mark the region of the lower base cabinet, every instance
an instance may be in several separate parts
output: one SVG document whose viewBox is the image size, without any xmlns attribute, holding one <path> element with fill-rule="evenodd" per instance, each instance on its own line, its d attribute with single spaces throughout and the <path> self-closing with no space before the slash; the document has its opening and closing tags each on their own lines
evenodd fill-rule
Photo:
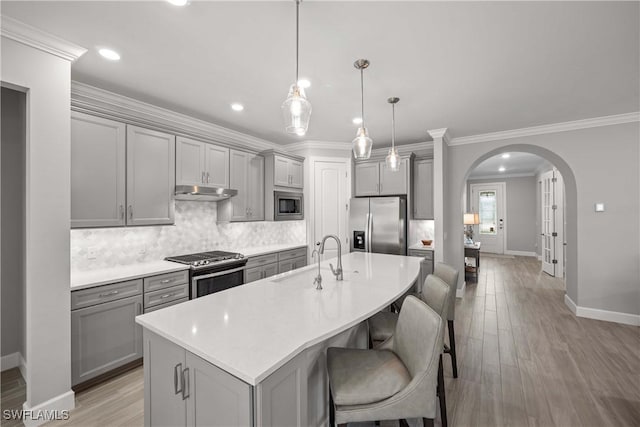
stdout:
<svg viewBox="0 0 640 427">
<path fill-rule="evenodd" d="M 301 268 L 307 265 L 307 261 L 306 256 L 297 258 L 278 262 L 278 273 L 282 273 Z"/>
<path fill-rule="evenodd" d="M 434 268 L 434 253 L 432 250 L 420 249 L 408 249 L 408 256 L 413 256 L 422 257 L 420 273 L 417 286 L 415 291 L 421 291 L 423 283 L 428 275 L 433 274 Z"/>
<path fill-rule="evenodd" d="M 165 339 L 151 332 L 144 330 L 145 355 L 144 359 L 145 393 L 145 426 L 247 426 L 252 425 L 253 387 Z"/>
<path fill-rule="evenodd" d="M 138 295 L 71 311 L 71 327 L 72 385 L 76 385 L 112 370 L 142 357 L 142 328 L 135 323 L 135 317 L 142 313 L 142 295 Z"/>
</svg>

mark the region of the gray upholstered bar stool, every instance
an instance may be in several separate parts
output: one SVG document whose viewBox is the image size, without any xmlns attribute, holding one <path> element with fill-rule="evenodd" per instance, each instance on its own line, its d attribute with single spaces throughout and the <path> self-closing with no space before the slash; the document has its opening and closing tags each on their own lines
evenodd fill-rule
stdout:
<svg viewBox="0 0 640 427">
<path fill-rule="evenodd" d="M 331 427 L 336 424 L 344 425 L 349 422 L 374 421 L 413 418 L 423 418 L 426 426 L 432 426 L 437 411 L 436 406 L 437 385 L 439 376 L 438 361 L 441 356 L 444 334 L 444 322 L 441 316 L 419 299 L 410 295 L 404 301 L 393 336 L 378 349 L 329 348 L 327 352 L 327 364 L 330 386 L 330 409 Z"/>
<path fill-rule="evenodd" d="M 434 275 L 440 278 L 450 286 L 451 292 L 450 290 L 449 301 L 447 311 L 447 326 L 449 338 L 449 346 L 445 346 L 445 353 L 449 353 L 451 357 L 453 378 L 458 378 L 454 327 L 456 292 L 459 273 L 456 269 L 445 263 L 440 262 L 435 265 L 434 271 Z"/>
</svg>

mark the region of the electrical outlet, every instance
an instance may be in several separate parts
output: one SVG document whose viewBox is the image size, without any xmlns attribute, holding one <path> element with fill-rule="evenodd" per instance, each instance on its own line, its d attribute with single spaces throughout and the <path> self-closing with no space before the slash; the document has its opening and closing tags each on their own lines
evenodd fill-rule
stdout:
<svg viewBox="0 0 640 427">
<path fill-rule="evenodd" d="M 96 259 L 97 257 L 97 247 L 93 246 L 92 247 L 88 247 L 87 252 L 87 259 L 92 260 Z"/>
</svg>

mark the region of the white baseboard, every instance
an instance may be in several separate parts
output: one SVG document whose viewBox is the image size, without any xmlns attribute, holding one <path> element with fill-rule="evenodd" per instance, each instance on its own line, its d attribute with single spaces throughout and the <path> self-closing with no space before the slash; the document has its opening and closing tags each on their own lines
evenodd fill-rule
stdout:
<svg viewBox="0 0 640 427">
<path fill-rule="evenodd" d="M 50 421 L 51 418 L 47 419 L 46 415 L 54 413 L 56 411 L 60 412 L 63 411 L 69 411 L 75 408 L 75 393 L 71 390 L 68 391 L 51 399 L 33 407 L 28 407 L 26 401 L 23 405 L 23 411 L 30 411 L 33 417 L 24 417 L 22 421 L 26 427 L 36 427 Z"/>
<path fill-rule="evenodd" d="M 537 255 L 537 257 L 538 261 L 542 261 L 542 255 Z"/>
<path fill-rule="evenodd" d="M 519 256 L 526 256 L 535 257 L 537 256 L 536 252 L 528 251 L 504 250 L 504 254 L 508 255 Z"/>
<path fill-rule="evenodd" d="M 10 369 L 15 368 L 20 366 L 21 356 L 19 352 L 15 352 L 1 357 L 0 366 L 0 370 L 3 371 Z"/>
<path fill-rule="evenodd" d="M 635 326 L 640 326 L 640 315 L 630 314 L 586 307 L 577 306 L 573 300 L 565 294 L 565 303 L 574 314 L 578 317 L 586 318 L 611 322 Z"/>
<path fill-rule="evenodd" d="M 456 298 L 463 298 L 466 286 L 466 281 L 464 281 L 461 289 L 456 289 Z"/>
</svg>

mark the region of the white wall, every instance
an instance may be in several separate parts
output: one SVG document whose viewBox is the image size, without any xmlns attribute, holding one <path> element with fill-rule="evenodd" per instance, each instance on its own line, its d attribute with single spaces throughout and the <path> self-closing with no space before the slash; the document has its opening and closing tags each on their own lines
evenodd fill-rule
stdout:
<svg viewBox="0 0 640 427">
<path fill-rule="evenodd" d="M 538 234 L 536 226 L 536 194 L 537 186 L 535 176 L 528 177 L 513 177 L 501 179 L 476 179 L 467 181 L 467 201 L 469 207 L 471 201 L 470 199 L 471 195 L 470 186 L 474 184 L 500 182 L 504 182 L 506 190 L 506 241 L 505 251 L 515 251 L 520 252 L 535 253 L 538 243 Z"/>
<path fill-rule="evenodd" d="M 502 150 L 531 152 L 545 158 L 556 166 L 564 178 L 566 194 L 567 236 L 567 253 L 566 268 L 567 294 L 578 306 L 636 315 L 640 314 L 640 249 L 637 243 L 640 238 L 639 214 L 640 182 L 638 162 L 640 147 L 638 122 L 522 137 L 449 147 L 446 174 L 449 198 L 445 199 L 446 216 L 461 218 L 463 210 L 462 200 L 457 194 L 462 194 L 469 171 L 482 161 Z M 461 265 L 463 257 L 462 239 L 447 239 L 444 258 L 455 265 Z M 595 202 L 605 202 L 607 210 L 603 213 L 594 213 Z M 446 228 L 452 234 L 457 228 L 453 225 Z"/>
<path fill-rule="evenodd" d="M 2 188 L 1 221 L 3 225 L 1 235 L 1 339 L 1 354 L 6 357 L 18 352 L 26 361 L 25 334 L 25 273 L 24 269 L 25 233 L 25 186 L 26 164 L 25 158 L 26 138 L 26 97 L 24 93 L 2 87 L 1 100 L 1 182 Z"/>
<path fill-rule="evenodd" d="M 73 394 L 70 390 L 70 346 L 69 229 L 70 211 L 70 61 L 6 38 L 2 36 L 2 80 L 27 89 L 27 136 L 26 157 L 27 161 L 26 194 L 26 350 L 28 358 L 26 409 L 32 408 L 49 400 L 59 398 L 63 404 L 59 409 L 73 408 Z"/>
</svg>

